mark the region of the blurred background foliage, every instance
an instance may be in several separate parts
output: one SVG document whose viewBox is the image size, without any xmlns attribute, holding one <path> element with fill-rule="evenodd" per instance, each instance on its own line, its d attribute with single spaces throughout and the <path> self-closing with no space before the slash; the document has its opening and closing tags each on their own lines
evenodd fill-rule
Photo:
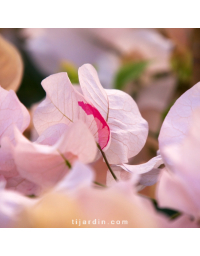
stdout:
<svg viewBox="0 0 200 256">
<path fill-rule="evenodd" d="M 41 82 L 48 74 L 37 65 L 39 61 L 35 61 L 33 56 L 35 51 L 31 51 L 28 42 L 36 40 L 33 36 L 42 38 L 43 33 L 54 33 L 50 29 L 46 31 L 42 32 L 42 29 L 30 29 L 1 29 L 0 32 L 3 37 L 15 45 L 19 51 L 23 59 L 24 67 L 23 77 L 18 91 L 17 92 L 18 96 L 23 104 L 28 107 L 42 99 L 45 95 L 43 90 L 40 85 Z M 195 65 L 198 61 L 197 57 L 199 56 L 198 45 L 198 29 L 157 29 L 157 32 L 161 34 L 164 38 L 170 39 L 173 44 L 173 49 L 170 54 L 170 64 L 171 68 L 170 72 L 175 74 L 177 78 L 177 93 L 181 94 L 189 88 L 191 87 L 191 82 L 195 80 L 193 70 L 195 69 Z M 113 83 L 110 87 L 122 90 L 124 90 L 126 85 L 131 82 L 143 83 L 139 81 L 148 66 L 151 66 L 152 60 L 146 59 L 139 60 L 124 58 L 122 64 L 115 70 Z M 67 72 L 72 83 L 77 84 L 79 83 L 78 78 L 78 66 L 69 58 L 60 58 L 59 68 L 54 72 Z M 106 52 L 111 52 L 116 51 L 115 46 L 111 47 L 109 43 L 105 39 L 103 43 L 102 40 L 105 38 L 98 37 L 94 39 L 91 35 L 87 35 L 89 41 L 99 46 Z M 159 78 L 164 75 L 161 71 L 154 75 L 154 79 Z M 68 47 L 68 39 L 66 34 L 66 46 L 67 51 L 70 51 Z M 38 51 L 39 53 L 41 45 L 37 43 Z M 137 53 L 137 47 L 133 45 L 136 49 L 133 50 Z M 197 53 L 195 59 L 193 52 Z M 134 35 L 130 40 L 134 40 Z M 75 50 L 71 46 L 71 51 Z M 47 62 L 52 60 L 48 58 L 46 64 Z M 46 42 L 48 45 L 48 37 Z M 90 63 L 96 66 L 95 63 Z M 48 52 L 47 49 L 44 50 Z"/>
<path fill-rule="evenodd" d="M 114 84 L 114 88 L 121 90 L 123 90 L 124 85 L 125 85 L 130 82 L 139 80 L 145 69 L 148 64 L 148 62 L 146 61 L 142 61 L 138 62 L 133 62 L 127 63 L 120 67 L 120 69 L 116 72 Z"/>
</svg>

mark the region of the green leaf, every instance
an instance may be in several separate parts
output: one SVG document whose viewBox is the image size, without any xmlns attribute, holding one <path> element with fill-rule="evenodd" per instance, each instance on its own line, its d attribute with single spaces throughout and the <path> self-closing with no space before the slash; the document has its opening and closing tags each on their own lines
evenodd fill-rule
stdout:
<svg viewBox="0 0 200 256">
<path fill-rule="evenodd" d="M 146 68 L 148 63 L 147 61 L 141 61 L 139 62 L 134 62 L 128 63 L 122 66 L 118 71 L 115 78 L 114 82 L 114 86 L 116 89 L 120 89 L 122 90 L 125 85 L 129 82 L 139 79 L 141 75 L 142 75 Z"/>
</svg>

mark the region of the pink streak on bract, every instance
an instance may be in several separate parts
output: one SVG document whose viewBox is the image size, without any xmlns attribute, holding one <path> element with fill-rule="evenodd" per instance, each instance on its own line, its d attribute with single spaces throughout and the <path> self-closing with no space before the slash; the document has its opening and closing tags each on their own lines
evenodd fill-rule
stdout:
<svg viewBox="0 0 200 256">
<path fill-rule="evenodd" d="M 98 110 L 89 104 L 85 103 L 81 101 L 79 101 L 78 104 L 85 112 L 88 115 L 93 115 L 98 128 L 98 132 L 99 142 L 98 142 L 102 150 L 107 146 L 110 138 L 110 129 L 108 125 Z"/>
</svg>

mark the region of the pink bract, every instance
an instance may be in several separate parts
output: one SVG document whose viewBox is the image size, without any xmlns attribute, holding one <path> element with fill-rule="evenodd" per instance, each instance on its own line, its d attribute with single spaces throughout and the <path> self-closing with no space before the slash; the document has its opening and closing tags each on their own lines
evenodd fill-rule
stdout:
<svg viewBox="0 0 200 256">
<path fill-rule="evenodd" d="M 6 180 L 6 187 L 13 190 L 17 190 L 25 194 L 36 194 L 39 188 L 35 184 L 30 181 L 28 181 L 20 176 L 16 167 L 13 154 L 14 154 L 14 148 L 16 144 L 13 127 L 16 126 L 18 130 L 22 133 L 28 126 L 30 122 L 30 116 L 28 111 L 22 103 L 18 99 L 14 91 L 7 91 L 0 87 L 0 139 L 1 143 L 0 154 L 0 173 Z"/>
<path fill-rule="evenodd" d="M 74 122 L 81 119 L 89 128 L 95 138 L 96 141 L 106 153 L 106 156 L 110 164 L 118 164 L 127 163 L 128 159 L 138 154 L 144 145 L 145 144 L 148 132 L 148 124 L 142 117 L 134 100 L 127 94 L 118 90 L 105 90 L 101 85 L 96 71 L 90 64 L 84 64 L 79 70 L 79 77 L 82 94 L 77 91 L 72 85 L 66 73 L 59 73 L 48 77 L 42 81 L 42 85 L 46 93 L 46 98 L 38 107 L 35 112 L 34 118 L 34 122 L 37 132 L 40 134 L 49 127 L 55 124 L 64 123 L 69 126 Z"/>
<path fill-rule="evenodd" d="M 110 129 L 106 122 L 97 109 L 90 105 L 91 104 L 86 104 L 83 102 L 78 102 L 79 106 L 81 106 L 84 111 L 85 111 L 87 115 L 93 115 L 95 121 L 97 125 L 100 129 L 98 129 L 99 144 L 102 150 L 104 149 L 104 151 L 106 147 L 109 147 Z"/>
<path fill-rule="evenodd" d="M 88 163 L 93 162 L 96 156 L 97 150 L 95 141 L 93 136 L 90 131 L 87 127 L 82 121 L 79 121 L 74 123 L 68 127 L 64 124 L 57 124 L 50 127 L 42 135 L 42 140 L 39 136 L 38 141 L 45 143 L 46 145 L 35 143 L 29 141 L 17 130 L 15 130 L 15 135 L 17 143 L 14 156 L 16 165 L 20 175 L 28 180 L 33 182 L 45 189 L 54 185 L 64 177 L 66 173 L 68 173 L 76 160 L 78 160 L 84 163 Z M 65 126 L 65 131 L 56 141 L 52 146 L 52 138 L 49 134 L 58 136 L 54 132 L 58 131 L 58 126 L 60 126 L 61 131 Z"/>
<path fill-rule="evenodd" d="M 65 124 L 69 126 L 76 121 L 81 120 L 88 126 L 94 137 L 97 143 L 105 149 L 108 145 L 110 140 L 110 132 L 108 127 L 104 127 L 107 126 L 105 121 L 101 115 L 91 104 L 90 109 L 92 109 L 93 114 L 87 114 L 84 108 L 80 106 L 80 104 L 88 107 L 89 104 L 86 98 L 74 88 L 68 77 L 67 73 L 57 73 L 59 74 L 52 75 L 48 77 L 42 81 L 42 85 L 46 92 L 46 98 L 37 108 L 34 115 L 34 124 L 37 131 L 40 135 L 44 131 L 49 127 L 53 125 L 61 123 Z"/>
<path fill-rule="evenodd" d="M 166 167 L 161 174 L 158 186 L 157 193 L 158 202 L 161 207 L 166 207 L 175 209 L 194 217 L 197 222 L 200 218 L 200 205 L 199 201 L 200 193 L 199 185 L 200 179 L 200 173 L 199 169 L 200 163 L 199 159 L 200 141 L 200 137 L 199 133 L 200 125 L 199 119 L 200 115 L 200 83 L 198 83 L 189 90 L 184 93 L 174 104 L 167 115 L 163 123 L 159 137 L 159 142 L 160 152 Z"/>
</svg>

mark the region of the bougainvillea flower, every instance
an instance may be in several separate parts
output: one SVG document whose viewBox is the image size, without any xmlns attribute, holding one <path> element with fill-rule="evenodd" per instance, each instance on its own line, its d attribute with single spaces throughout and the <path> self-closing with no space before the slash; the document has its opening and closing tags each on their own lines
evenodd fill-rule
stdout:
<svg viewBox="0 0 200 256">
<path fill-rule="evenodd" d="M 42 85 L 45 90 L 47 95 L 45 100 L 39 105 L 35 112 L 34 119 L 34 124 L 39 134 L 53 124 L 64 123 L 68 125 L 77 120 L 82 120 L 87 124 L 95 138 L 96 141 L 105 152 L 110 164 L 119 164 L 128 162 L 128 158 L 135 156 L 140 151 L 144 145 L 147 137 L 148 129 L 148 124 L 141 116 L 137 106 L 133 99 L 127 94 L 118 90 L 104 90 L 99 81 L 97 73 L 91 65 L 85 64 L 79 70 L 79 74 L 80 84 L 83 95 L 80 93 L 72 86 L 66 73 L 61 73 L 49 76 L 49 77 L 42 81 Z"/>
<path fill-rule="evenodd" d="M 80 163 L 75 163 L 75 164 L 70 173 L 58 184 L 50 192 L 45 194 L 35 205 L 26 208 L 24 212 L 21 216 L 21 222 L 19 222 L 19 226 L 28 227 L 82 227 L 124 227 L 159 227 L 163 225 L 163 217 L 156 212 L 151 201 L 136 194 L 131 183 L 129 182 L 118 182 L 111 188 L 100 188 L 94 187 L 92 182 L 94 174 L 91 169 Z M 77 181 L 77 177 L 81 178 Z"/>
<path fill-rule="evenodd" d="M 23 64 L 22 59 L 19 52 L 18 51 L 12 44 L 7 41 L 0 35 L 0 71 L 1 69 L 0 76 L 0 85 L 4 88 L 8 90 L 13 89 L 11 90 L 17 91 L 21 81 L 23 72 Z"/>
<path fill-rule="evenodd" d="M 87 127 L 83 122 L 79 121 L 74 123 L 69 127 L 64 124 L 57 124 L 50 127 L 38 138 L 37 142 L 33 143 L 28 140 L 17 130 L 15 130 L 15 134 L 17 143 L 14 156 L 17 169 L 21 176 L 39 185 L 44 189 L 52 186 L 64 177 L 66 173 L 68 173 L 75 160 L 78 160 L 84 163 L 89 163 L 95 160 L 97 149 L 96 144 L 93 136 Z M 59 138 L 57 131 L 60 130 L 62 135 L 56 142 L 51 138 L 53 137 Z M 65 133 L 62 133 L 64 129 Z M 47 145 L 42 145 L 41 143 L 45 144 Z M 39 140 L 40 144 L 37 143 Z"/>
<path fill-rule="evenodd" d="M 30 121 L 30 117 L 28 112 L 24 105 L 20 103 L 15 93 L 11 90 L 7 91 L 0 87 L 0 146 L 1 144 L 0 151 L 0 175 L 3 175 L 7 182 L 6 184 L 6 188 L 10 188 L 14 190 L 17 190 L 23 193 L 30 194 L 36 193 L 37 189 L 37 186 L 31 182 L 26 180 L 20 176 L 16 168 L 14 160 L 13 153 L 14 147 L 16 143 L 14 138 L 13 125 L 17 127 L 20 132 L 23 132 L 28 126 Z"/>
<path fill-rule="evenodd" d="M 52 75 L 42 81 L 42 85 L 46 92 L 46 98 L 37 108 L 34 115 L 34 124 L 37 131 L 40 134 L 49 127 L 55 124 L 63 123 L 69 125 L 76 121 L 81 120 L 87 125 L 94 136 L 95 140 L 104 151 L 109 146 L 110 140 L 110 129 L 106 122 L 97 109 L 90 104 L 88 102 L 80 92 L 72 85 L 68 77 L 67 73 L 57 73 L 59 74 Z"/>
<path fill-rule="evenodd" d="M 110 164 L 116 164 L 127 163 L 128 159 L 138 154 L 144 145 L 146 141 L 148 130 L 148 126 L 147 122 L 143 119 L 134 100 L 127 94 L 119 90 L 107 90 L 102 88 L 96 71 L 91 65 L 87 64 L 79 68 L 79 75 L 80 85 L 84 95 L 99 111 L 103 117 L 106 121 L 110 128 L 111 134 L 111 142 L 110 146 L 106 152 L 107 158 Z"/>
<path fill-rule="evenodd" d="M 20 194 L 16 192 L 7 190 L 5 189 L 6 183 L 6 181 L 3 176 L 0 176 L 0 228 L 10 227 L 14 227 L 14 226 L 19 220 L 20 213 L 27 207 L 29 207 L 33 205 L 36 201 L 36 200 L 31 199 Z"/>
<path fill-rule="evenodd" d="M 185 140 L 181 143 L 181 147 L 174 145 L 169 146 L 165 148 L 164 152 L 165 156 L 170 160 L 170 163 L 173 162 L 173 165 L 164 170 L 161 175 L 157 193 L 158 200 L 161 207 L 170 207 L 193 216 L 198 223 L 200 216 L 200 205 L 199 201 L 200 191 L 199 186 L 200 174 L 199 169 L 200 163 L 198 154 L 199 150 L 199 142 L 200 144 L 199 132 L 198 117 L 199 119 L 200 107 L 199 110 L 193 112 L 193 116 L 196 115 L 196 120 L 190 122 L 191 126 L 191 130 L 189 132 L 186 136 Z"/>
<path fill-rule="evenodd" d="M 159 142 L 160 152 L 166 166 L 161 175 L 157 192 L 157 196 L 160 207 L 170 207 L 191 215 L 198 221 L 200 217 L 200 206 L 199 202 L 200 192 L 199 188 L 200 174 L 199 170 L 200 164 L 198 155 L 200 142 L 199 130 L 200 126 L 199 124 L 200 102 L 200 83 L 198 83 L 182 95 L 175 103 L 170 110 L 163 123 L 159 137 Z"/>
<path fill-rule="evenodd" d="M 166 146 L 171 145 L 175 145 L 179 148 L 181 148 L 183 140 L 187 138 L 188 133 L 191 128 L 192 122 L 195 119 L 194 110 L 200 108 L 200 83 L 199 82 L 187 91 L 177 100 L 168 113 L 164 121 L 160 132 L 159 139 L 159 147 L 160 153 L 166 164 L 170 167 L 173 165 L 172 159 L 168 155 L 168 153 L 166 157 L 164 151 Z M 198 123 L 196 119 L 196 126 Z"/>
<path fill-rule="evenodd" d="M 32 182 L 25 179 L 20 176 L 15 163 L 14 158 L 14 150 L 15 146 L 13 145 L 8 137 L 3 137 L 1 141 L 0 156 L 0 173 L 6 180 L 6 188 L 13 190 L 16 190 L 24 194 L 29 195 L 38 195 L 40 191 L 40 189 L 37 185 Z"/>
<path fill-rule="evenodd" d="M 9 137 L 12 142 L 13 140 L 13 132 L 12 125 L 15 124 L 20 131 L 23 132 L 28 126 L 30 122 L 30 117 L 28 111 L 24 106 L 19 100 L 16 95 L 12 90 L 8 91 L 7 91 L 0 87 L 0 139 L 5 136 Z"/>
</svg>

